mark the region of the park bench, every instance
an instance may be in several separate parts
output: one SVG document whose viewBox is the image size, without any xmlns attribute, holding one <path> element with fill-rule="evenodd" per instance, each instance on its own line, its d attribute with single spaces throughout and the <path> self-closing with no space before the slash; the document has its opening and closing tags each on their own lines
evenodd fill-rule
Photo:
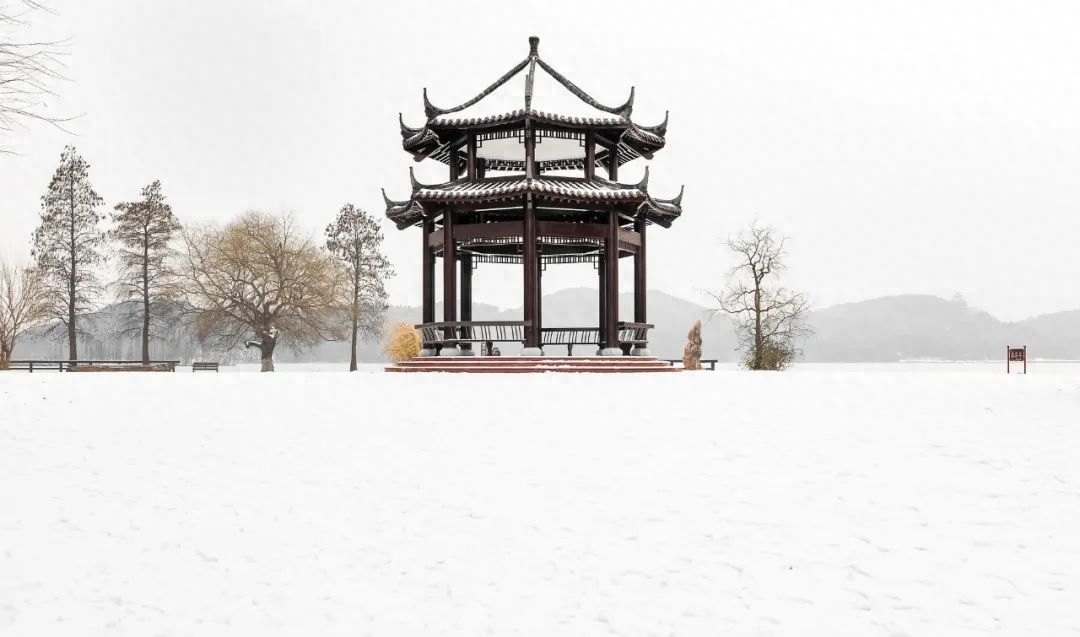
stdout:
<svg viewBox="0 0 1080 637">
<path fill-rule="evenodd" d="M 202 362 L 194 361 L 192 364 L 192 372 L 203 371 L 210 371 L 219 372 L 219 362 L 215 361 Z"/>
<path fill-rule="evenodd" d="M 49 370 L 64 372 L 70 372 L 73 367 L 96 368 L 106 367 L 115 368 L 138 368 L 142 369 L 151 368 L 173 372 L 179 361 L 149 361 L 146 365 L 140 360 L 79 360 L 75 361 L 67 360 L 11 360 L 10 365 L 10 370 L 24 370 L 29 372 Z"/>
<path fill-rule="evenodd" d="M 704 367 L 707 364 L 709 369 L 715 371 L 716 364 L 718 361 L 718 359 L 702 359 L 698 362 Z M 673 366 L 679 365 L 680 367 L 683 363 L 683 359 L 664 359 Z"/>
<path fill-rule="evenodd" d="M 27 371 L 31 373 L 36 370 L 48 370 L 63 371 L 63 361 L 20 360 L 13 360 L 9 362 L 9 370 L 16 371 Z"/>
</svg>

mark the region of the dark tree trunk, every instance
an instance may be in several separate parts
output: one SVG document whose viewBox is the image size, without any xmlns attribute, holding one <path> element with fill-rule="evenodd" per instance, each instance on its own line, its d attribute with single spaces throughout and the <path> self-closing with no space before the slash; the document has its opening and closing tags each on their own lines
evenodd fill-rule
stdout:
<svg viewBox="0 0 1080 637">
<path fill-rule="evenodd" d="M 351 354 L 349 371 L 357 371 L 357 336 L 359 312 L 360 307 L 359 300 L 359 263 L 354 261 L 353 266 L 354 277 L 353 284 L 353 303 L 351 321 Z"/>
<path fill-rule="evenodd" d="M 761 370 L 763 367 L 763 343 L 761 319 L 761 298 L 760 283 L 755 284 L 754 299 L 754 319 L 755 321 L 754 338 L 753 370 Z"/>
<path fill-rule="evenodd" d="M 260 347 L 261 363 L 261 372 L 274 372 L 273 352 L 276 346 L 276 338 L 264 333 L 261 337 Z"/>
<path fill-rule="evenodd" d="M 70 241 L 69 245 L 70 269 L 68 276 L 68 321 L 67 326 L 69 346 L 69 353 L 68 358 L 73 361 L 78 359 L 76 335 L 76 296 L 77 292 L 76 259 L 77 248 L 76 241 L 76 230 L 75 209 L 76 205 L 74 191 L 74 176 L 69 170 L 69 193 L 70 215 L 69 219 Z"/>
<path fill-rule="evenodd" d="M 142 353 L 142 362 L 146 365 L 149 361 L 149 342 L 150 320 L 150 299 L 148 277 L 148 238 L 144 233 L 144 244 L 143 267 L 142 277 L 143 287 L 142 293 L 143 299 L 143 325 L 141 337 Z"/>
<path fill-rule="evenodd" d="M 349 371 L 357 371 L 357 322 L 355 318 L 352 321 L 351 355 Z"/>
</svg>

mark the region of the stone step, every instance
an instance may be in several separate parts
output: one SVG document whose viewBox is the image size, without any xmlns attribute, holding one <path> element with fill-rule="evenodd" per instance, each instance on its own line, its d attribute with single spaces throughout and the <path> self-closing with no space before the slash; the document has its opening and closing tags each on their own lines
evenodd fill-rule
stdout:
<svg viewBox="0 0 1080 637">
<path fill-rule="evenodd" d="M 447 372 L 492 373 L 560 372 L 637 373 L 674 372 L 682 370 L 654 357 L 560 357 L 556 356 L 528 357 L 507 356 L 503 357 L 418 357 L 386 367 L 387 372 Z"/>
<path fill-rule="evenodd" d="M 389 366 L 384 371 L 392 373 L 433 373 L 437 372 L 452 373 L 666 373 L 681 372 L 681 369 L 668 366 L 659 367 L 653 366 L 538 366 L 534 365 L 500 366 L 476 365 L 472 366 L 445 366 L 411 367 Z"/>
<path fill-rule="evenodd" d="M 566 362 L 581 363 L 602 362 L 610 364 L 618 364 L 622 362 L 658 362 L 664 364 L 668 363 L 653 357 L 634 357 L 630 356 L 616 357 L 583 356 L 579 357 L 553 356 L 537 356 L 533 357 L 519 356 L 480 357 L 472 356 L 457 356 L 455 357 L 417 357 L 403 362 L 433 362 L 451 364 L 475 364 L 480 361 L 490 364 L 500 364 L 546 362 Z"/>
<path fill-rule="evenodd" d="M 398 364 L 409 365 L 527 365 L 547 364 L 551 365 L 560 364 L 587 365 L 621 365 L 625 364 L 636 365 L 668 365 L 666 361 L 630 358 L 624 360 L 600 359 L 570 359 L 548 358 L 496 360 L 486 359 L 466 359 L 462 360 L 431 358 L 405 360 Z"/>
</svg>

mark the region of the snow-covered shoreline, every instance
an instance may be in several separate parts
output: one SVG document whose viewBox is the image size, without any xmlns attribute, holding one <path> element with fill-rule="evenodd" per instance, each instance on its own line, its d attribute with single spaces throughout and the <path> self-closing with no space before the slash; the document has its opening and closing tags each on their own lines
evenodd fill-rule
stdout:
<svg viewBox="0 0 1080 637">
<path fill-rule="evenodd" d="M 600 635 L 844 635 L 1071 634 L 1080 628 L 1074 602 L 1080 586 L 1080 467 L 1080 375 L 1056 373 L 1015 376 L 928 371 L 917 373 L 803 365 L 790 375 L 724 371 L 642 377 L 305 374 L 0 375 L 0 635 Z"/>
</svg>

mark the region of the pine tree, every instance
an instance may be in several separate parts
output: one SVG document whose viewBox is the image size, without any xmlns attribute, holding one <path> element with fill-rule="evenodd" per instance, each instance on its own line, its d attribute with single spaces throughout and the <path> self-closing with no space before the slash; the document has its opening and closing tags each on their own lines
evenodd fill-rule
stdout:
<svg viewBox="0 0 1080 637">
<path fill-rule="evenodd" d="M 41 223 L 33 235 L 33 253 L 38 267 L 45 276 L 50 312 L 66 330 L 70 360 L 77 360 L 77 315 L 89 309 L 94 297 L 101 289 L 95 269 L 103 260 L 100 249 L 106 237 L 99 227 L 102 217 L 97 211 L 103 202 L 90 183 L 87 163 L 72 146 L 66 146 L 62 154 L 61 161 L 42 199 Z"/>
<path fill-rule="evenodd" d="M 108 236 L 119 244 L 119 278 L 113 283 L 119 301 L 126 302 L 132 310 L 127 315 L 121 328 L 122 334 L 140 334 L 143 363 L 149 363 L 149 343 L 156 318 L 160 320 L 167 306 L 164 302 L 173 296 L 175 275 L 167 260 L 172 252 L 171 244 L 180 228 L 171 208 L 161 191 L 161 183 L 156 180 L 142 190 L 142 201 L 117 203 L 112 214 L 113 227 Z"/>
<path fill-rule="evenodd" d="M 350 371 L 357 370 L 357 340 L 360 333 L 369 338 L 381 332 L 383 316 L 388 303 L 384 284 L 386 279 L 394 275 L 390 261 L 380 252 L 383 237 L 379 224 L 370 214 L 347 203 L 341 209 L 334 223 L 328 225 L 325 231 L 327 249 L 344 262 L 347 269 L 351 286 L 348 313 L 351 326 L 351 350 Z"/>
</svg>

